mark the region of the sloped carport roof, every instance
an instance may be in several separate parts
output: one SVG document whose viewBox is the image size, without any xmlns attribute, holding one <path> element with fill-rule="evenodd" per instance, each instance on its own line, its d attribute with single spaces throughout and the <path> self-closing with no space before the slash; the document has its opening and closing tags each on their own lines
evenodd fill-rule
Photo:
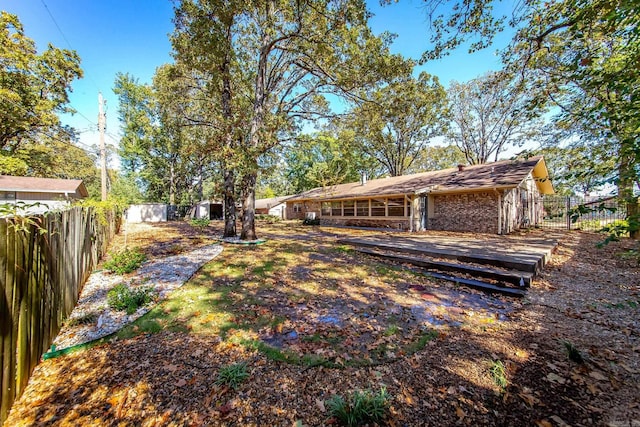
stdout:
<svg viewBox="0 0 640 427">
<path fill-rule="evenodd" d="M 88 197 L 88 192 L 81 179 L 63 179 L 45 178 L 27 177 L 0 175 L 0 191 L 32 192 L 47 193 L 77 193 L 83 197 Z"/>
<path fill-rule="evenodd" d="M 292 201 L 344 199 L 413 194 L 443 194 L 471 192 L 498 189 L 506 189 L 518 187 L 527 177 L 531 172 L 541 194 L 554 194 L 553 189 L 543 156 L 536 156 L 525 159 L 505 160 L 487 164 L 464 166 L 461 170 L 454 168 L 408 175 L 369 180 L 364 184 L 357 182 L 317 188 L 301 193 L 287 200 Z"/>
<path fill-rule="evenodd" d="M 293 196 L 281 196 L 279 197 L 270 198 L 262 199 L 255 199 L 255 209 L 270 209 L 285 202 L 285 201 Z"/>
</svg>

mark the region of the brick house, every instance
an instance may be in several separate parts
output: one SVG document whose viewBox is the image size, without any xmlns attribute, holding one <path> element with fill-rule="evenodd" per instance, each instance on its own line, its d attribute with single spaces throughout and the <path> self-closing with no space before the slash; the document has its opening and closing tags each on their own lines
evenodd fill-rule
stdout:
<svg viewBox="0 0 640 427">
<path fill-rule="evenodd" d="M 312 189 L 287 199 L 286 217 L 290 219 L 310 217 L 320 218 L 320 224 L 390 228 L 413 231 L 434 230 L 479 232 L 497 234 L 507 234 L 518 229 L 538 225 L 542 222 L 543 209 L 541 195 L 554 193 L 543 156 L 536 156 L 525 159 L 507 160 L 487 164 L 466 166 L 460 165 L 456 168 L 395 177 L 384 178 Z"/>
</svg>

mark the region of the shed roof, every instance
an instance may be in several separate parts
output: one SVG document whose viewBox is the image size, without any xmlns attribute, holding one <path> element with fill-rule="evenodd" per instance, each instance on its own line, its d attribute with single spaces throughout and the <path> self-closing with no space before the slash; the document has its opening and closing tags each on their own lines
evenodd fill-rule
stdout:
<svg viewBox="0 0 640 427">
<path fill-rule="evenodd" d="M 279 197 L 269 198 L 263 199 L 259 199 L 255 200 L 255 209 L 270 209 L 278 205 L 284 203 L 288 199 L 293 196 L 281 196 Z"/>
<path fill-rule="evenodd" d="M 357 182 L 317 188 L 304 192 L 292 197 L 289 201 L 344 199 L 349 198 L 365 198 L 369 197 L 429 193 L 436 194 L 459 193 L 485 190 L 490 189 L 506 189 L 518 187 L 527 177 L 531 172 L 541 194 L 553 194 L 553 189 L 543 156 L 536 156 L 525 159 L 506 160 L 485 164 L 464 166 L 462 170 L 455 168 L 394 177 L 369 180 L 364 184 Z"/>
<path fill-rule="evenodd" d="M 40 192 L 41 193 L 77 193 L 83 197 L 88 197 L 88 192 L 82 181 L 78 179 L 64 179 L 44 178 L 28 177 L 0 175 L 0 191 Z"/>
</svg>

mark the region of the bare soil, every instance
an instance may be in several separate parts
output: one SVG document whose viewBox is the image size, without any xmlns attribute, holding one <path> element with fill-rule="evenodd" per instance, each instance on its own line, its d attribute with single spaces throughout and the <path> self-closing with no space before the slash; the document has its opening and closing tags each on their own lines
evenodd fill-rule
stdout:
<svg viewBox="0 0 640 427">
<path fill-rule="evenodd" d="M 192 312 L 192 319 L 171 314 L 171 300 L 158 306 L 174 323 L 162 323 L 158 333 L 148 333 L 142 324 L 132 326 L 140 334 L 60 358 L 44 361 L 37 367 L 23 396 L 15 403 L 6 425 L 257 425 L 335 425 L 325 403 L 331 395 L 385 388 L 390 396 L 390 411 L 385 423 L 393 426 L 440 425 L 600 425 L 627 426 L 640 424 L 640 270 L 635 260 L 621 257 L 622 252 L 635 246 L 628 239 L 599 249 L 595 245 L 604 237 L 595 233 L 573 232 L 561 234 L 557 252 L 523 300 L 489 296 L 411 273 L 399 272 L 379 261 L 335 246 L 336 236 L 375 234 L 371 231 L 306 227 L 288 223 L 260 226 L 258 235 L 269 239 L 265 245 L 251 248 L 225 246 L 225 251 L 193 280 L 192 289 L 207 289 L 201 298 L 210 298 L 222 289 L 228 289 L 225 308 L 235 328 L 252 323 L 243 316 L 254 315 L 257 323 L 263 310 L 278 320 L 271 329 L 248 328 L 240 332 L 252 335 L 280 350 L 320 356 L 324 366 L 279 361 L 260 350 L 232 339 L 233 332 L 219 324 L 204 323 L 205 313 Z M 209 242 L 219 236 L 222 224 L 215 223 L 203 234 L 184 223 L 128 226 L 126 246 L 140 246 L 152 259 Z M 234 390 L 215 383 L 220 368 L 239 361 L 247 363 L 251 377 Z M 413 351 L 402 342 L 414 343 L 421 325 L 430 325 L 431 339 Z M 492 370 L 498 360 L 505 366 L 506 387 L 498 386 Z M 542 231 L 509 236 L 514 242 L 540 238 Z M 113 249 L 125 247 L 123 232 L 113 241 Z M 576 350 L 570 359 L 566 346 Z M 190 305 L 202 303 L 195 296 Z M 296 257 L 288 258 L 293 247 Z"/>
</svg>

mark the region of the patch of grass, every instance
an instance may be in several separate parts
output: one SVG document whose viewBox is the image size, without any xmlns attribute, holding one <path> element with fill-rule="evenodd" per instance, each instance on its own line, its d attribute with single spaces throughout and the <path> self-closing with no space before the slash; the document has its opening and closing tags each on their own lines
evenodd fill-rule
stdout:
<svg viewBox="0 0 640 427">
<path fill-rule="evenodd" d="M 401 330 L 399 326 L 394 324 L 391 324 L 385 329 L 384 334 L 386 337 L 398 334 Z"/>
<path fill-rule="evenodd" d="M 109 260 L 104 263 L 104 268 L 118 274 L 123 274 L 130 273 L 140 267 L 140 266 L 146 259 L 146 255 L 137 248 L 127 249 L 113 254 Z"/>
<path fill-rule="evenodd" d="M 249 372 L 248 372 L 246 363 L 243 362 L 225 366 L 224 366 L 219 370 L 217 379 L 215 384 L 222 385 L 231 387 L 236 390 L 240 384 L 250 376 Z"/>
<path fill-rule="evenodd" d="M 503 390 L 505 390 L 508 385 L 508 380 L 506 374 L 506 370 L 505 366 L 501 360 L 496 360 L 491 364 L 490 370 L 491 376 L 495 384 Z"/>
<path fill-rule="evenodd" d="M 578 348 L 574 346 L 575 345 L 570 342 L 566 341 L 562 341 L 563 344 L 565 348 L 565 350 L 569 359 L 574 362 L 580 364 L 584 363 L 584 359 L 581 352 L 580 352 Z"/>
<path fill-rule="evenodd" d="M 353 247 L 346 245 L 339 245 L 333 248 L 337 252 L 349 254 L 352 254 L 356 252 L 353 248 Z"/>
<path fill-rule="evenodd" d="M 115 310 L 124 311 L 129 315 L 135 313 L 137 309 L 153 301 L 155 296 L 153 289 L 147 287 L 139 288 L 131 288 L 123 284 L 118 284 L 115 287 L 108 291 L 107 298 L 108 305 Z"/>
<path fill-rule="evenodd" d="M 438 335 L 437 331 L 433 330 L 430 330 L 419 336 L 419 338 L 406 346 L 404 348 L 405 353 L 409 355 L 413 354 L 425 348 L 428 342 L 436 338 Z"/>
<path fill-rule="evenodd" d="M 205 229 L 209 227 L 211 221 L 207 218 L 192 218 L 189 222 L 192 227 L 196 228 L 202 233 Z"/>
<path fill-rule="evenodd" d="M 339 395 L 332 396 L 326 403 L 330 415 L 338 421 L 342 425 L 350 427 L 374 423 L 382 423 L 388 414 L 390 404 L 389 397 L 384 387 L 379 392 L 375 393 L 370 390 L 356 391 L 345 398 Z"/>
<path fill-rule="evenodd" d="M 99 317 L 98 313 L 94 312 L 88 312 L 82 316 L 68 319 L 67 326 L 87 325 L 96 323 Z"/>
</svg>

